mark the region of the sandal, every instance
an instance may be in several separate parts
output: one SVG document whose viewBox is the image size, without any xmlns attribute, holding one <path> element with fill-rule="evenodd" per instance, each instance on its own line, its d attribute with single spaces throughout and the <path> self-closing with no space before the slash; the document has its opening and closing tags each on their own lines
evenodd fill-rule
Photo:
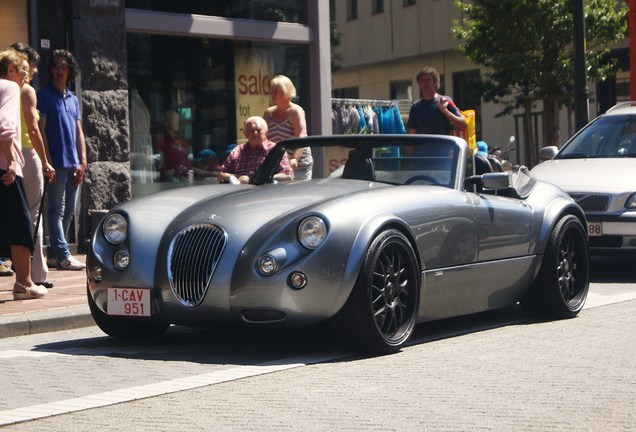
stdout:
<svg viewBox="0 0 636 432">
<path fill-rule="evenodd" d="M 35 285 L 33 286 L 27 286 L 22 284 L 18 282 L 14 282 L 13 295 L 14 300 L 24 300 L 41 298 L 47 294 L 47 289 L 44 287 Z M 16 291 L 16 287 L 25 290 L 22 292 Z"/>
</svg>

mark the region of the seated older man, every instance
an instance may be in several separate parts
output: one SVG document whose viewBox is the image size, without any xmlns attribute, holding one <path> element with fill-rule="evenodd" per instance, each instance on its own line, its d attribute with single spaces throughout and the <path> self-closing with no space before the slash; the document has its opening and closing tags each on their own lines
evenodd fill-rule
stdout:
<svg viewBox="0 0 636 432">
<path fill-rule="evenodd" d="M 246 184 L 249 183 L 269 152 L 276 144 L 267 139 L 268 126 L 264 119 L 258 116 L 253 116 L 246 120 L 244 126 L 244 132 L 247 142 L 236 146 L 226 158 L 218 175 L 217 179 L 220 183 L 237 182 Z M 283 181 L 288 181 L 293 180 L 293 171 L 286 153 L 280 161 L 278 172 L 274 175 L 274 180 Z"/>
</svg>

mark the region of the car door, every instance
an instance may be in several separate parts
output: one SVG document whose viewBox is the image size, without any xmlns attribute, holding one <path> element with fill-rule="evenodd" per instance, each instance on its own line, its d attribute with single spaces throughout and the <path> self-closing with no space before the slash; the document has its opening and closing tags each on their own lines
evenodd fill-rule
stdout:
<svg viewBox="0 0 636 432">
<path fill-rule="evenodd" d="M 473 313 L 504 307 L 517 302 L 532 275 L 532 257 L 527 257 L 532 239 L 532 210 L 523 200 L 492 195 L 466 192 L 466 202 L 471 203 L 474 217 L 475 241 L 474 259 L 464 263 L 456 263 L 446 255 L 440 254 L 440 267 L 425 270 L 425 281 L 419 313 L 421 321 Z M 452 242 L 457 246 L 463 243 Z M 466 241 L 469 237 L 462 236 Z"/>
<path fill-rule="evenodd" d="M 484 262 L 502 260 L 510 258 L 523 257 L 528 255 L 533 237 L 533 214 L 532 209 L 524 200 L 482 193 L 476 194 L 471 193 L 475 208 L 478 250 L 477 262 Z"/>
</svg>

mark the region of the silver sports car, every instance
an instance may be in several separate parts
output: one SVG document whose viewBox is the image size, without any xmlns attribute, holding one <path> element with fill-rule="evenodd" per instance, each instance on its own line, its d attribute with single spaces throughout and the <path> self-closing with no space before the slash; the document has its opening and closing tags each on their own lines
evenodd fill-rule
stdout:
<svg viewBox="0 0 636 432">
<path fill-rule="evenodd" d="M 89 305 L 95 321 L 104 332 L 115 337 L 144 337 L 160 335 L 169 325 L 217 326 L 241 323 L 252 325 L 308 325 L 329 321 L 335 333 L 356 349 L 379 355 L 398 351 L 409 339 L 416 323 L 500 308 L 520 303 L 525 312 L 552 318 L 575 317 L 584 305 L 589 285 L 588 238 L 584 213 L 578 205 L 558 187 L 537 180 L 523 168 L 511 173 L 492 172 L 467 155 L 466 142 L 455 137 L 418 135 L 349 135 L 299 138 L 281 142 L 269 154 L 249 184 L 210 184 L 166 191 L 132 200 L 111 210 L 94 233 L 87 261 Z M 325 157 L 324 174 L 315 179 L 284 183 L 271 180 L 285 149 L 308 146 Z"/>
</svg>

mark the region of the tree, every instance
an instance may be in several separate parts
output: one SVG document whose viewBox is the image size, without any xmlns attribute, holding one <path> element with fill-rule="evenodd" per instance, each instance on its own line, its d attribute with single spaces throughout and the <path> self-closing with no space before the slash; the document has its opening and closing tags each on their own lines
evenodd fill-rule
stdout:
<svg viewBox="0 0 636 432">
<path fill-rule="evenodd" d="M 536 162 L 537 148 L 532 132 L 532 111 L 538 101 L 542 101 L 543 113 L 542 120 L 544 145 L 558 144 L 558 113 L 562 106 L 571 107 L 574 99 L 574 27 L 573 0 L 455 0 L 462 13 L 461 19 L 455 21 L 452 29 L 454 34 L 460 41 L 459 47 L 470 60 L 487 68 L 482 84 L 484 100 L 502 104 L 504 109 L 497 115 L 508 115 L 521 107 L 524 111 L 524 129 L 526 136 L 526 163 L 532 165 Z M 614 65 L 607 55 L 609 51 L 608 46 L 626 36 L 626 7 L 623 1 L 611 0 L 585 0 L 585 21 L 587 42 L 586 57 L 587 74 L 589 79 L 605 80 L 613 71 Z"/>
</svg>

